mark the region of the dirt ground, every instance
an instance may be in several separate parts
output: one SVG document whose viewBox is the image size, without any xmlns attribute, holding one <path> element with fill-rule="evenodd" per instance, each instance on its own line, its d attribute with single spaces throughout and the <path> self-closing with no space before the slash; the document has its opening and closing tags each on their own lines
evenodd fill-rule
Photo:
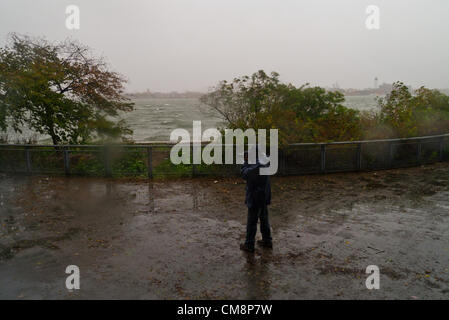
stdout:
<svg viewBox="0 0 449 320">
<path fill-rule="evenodd" d="M 274 250 L 257 248 L 254 256 L 238 250 L 244 238 L 246 217 L 243 180 L 199 178 L 194 180 L 146 181 L 114 180 L 72 177 L 0 175 L 0 299 L 15 299 L 249 299 L 449 299 L 449 162 L 424 167 L 373 172 L 272 178 L 273 202 L 269 209 L 274 241 Z M 81 290 L 68 291 L 65 286 L 67 265 L 78 265 L 81 276 Z M 365 285 L 367 265 L 377 265 L 380 270 L 380 290 L 368 290 Z"/>
</svg>

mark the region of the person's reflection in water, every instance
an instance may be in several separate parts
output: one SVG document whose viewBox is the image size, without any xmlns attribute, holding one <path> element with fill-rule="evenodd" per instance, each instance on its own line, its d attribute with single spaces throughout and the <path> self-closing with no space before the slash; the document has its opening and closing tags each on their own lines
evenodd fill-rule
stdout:
<svg viewBox="0 0 449 320">
<path fill-rule="evenodd" d="M 192 183 L 191 189 L 192 199 L 192 208 L 193 212 L 197 212 L 199 208 L 199 205 L 198 200 L 199 202 L 198 195 L 198 187 Z"/>
<path fill-rule="evenodd" d="M 154 184 L 152 180 L 149 180 L 148 183 L 148 214 L 151 213 L 153 213 L 155 210 L 155 199 L 154 188 Z"/>
<path fill-rule="evenodd" d="M 106 193 L 105 195 L 107 199 L 113 198 L 115 196 L 116 192 L 115 184 L 110 180 L 106 180 Z"/>
<path fill-rule="evenodd" d="M 270 299 L 270 285 L 271 279 L 269 271 L 269 266 L 270 258 L 262 256 L 259 258 L 257 258 L 253 255 L 246 255 L 246 262 L 244 270 L 246 273 L 247 290 L 247 294 L 246 299 L 254 300 L 265 299 Z"/>
</svg>

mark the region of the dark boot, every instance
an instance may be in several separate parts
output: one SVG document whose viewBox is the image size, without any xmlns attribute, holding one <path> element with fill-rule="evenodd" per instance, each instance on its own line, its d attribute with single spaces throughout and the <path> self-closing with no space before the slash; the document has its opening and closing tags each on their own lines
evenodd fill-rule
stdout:
<svg viewBox="0 0 449 320">
<path fill-rule="evenodd" d="M 244 243 L 240 245 L 240 249 L 247 252 L 254 253 L 255 249 L 254 246 L 250 246 L 245 243 Z"/>
<path fill-rule="evenodd" d="M 273 247 L 272 241 L 268 241 L 258 240 L 257 243 L 259 245 L 262 247 L 272 249 Z"/>
</svg>

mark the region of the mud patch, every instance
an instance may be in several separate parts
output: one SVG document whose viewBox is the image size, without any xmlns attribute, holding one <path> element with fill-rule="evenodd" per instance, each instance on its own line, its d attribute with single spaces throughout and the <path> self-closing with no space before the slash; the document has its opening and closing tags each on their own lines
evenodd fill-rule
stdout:
<svg viewBox="0 0 449 320">
<path fill-rule="evenodd" d="M 13 259 L 14 255 L 25 249 L 34 248 L 32 247 L 39 246 L 44 247 L 48 249 L 55 250 L 60 249 L 56 244 L 57 242 L 69 239 L 81 230 L 77 228 L 73 228 L 64 234 L 60 236 L 47 237 L 35 239 L 30 240 L 28 239 L 19 240 L 13 244 L 8 246 L 0 245 L 0 261 L 2 260 Z"/>
</svg>

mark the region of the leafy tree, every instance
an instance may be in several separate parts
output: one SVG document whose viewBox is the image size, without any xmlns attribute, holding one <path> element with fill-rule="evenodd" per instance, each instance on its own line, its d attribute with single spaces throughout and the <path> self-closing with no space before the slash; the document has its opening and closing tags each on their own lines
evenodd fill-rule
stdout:
<svg viewBox="0 0 449 320">
<path fill-rule="evenodd" d="M 343 107 L 342 103 L 345 101 L 344 95 L 340 92 L 337 91 L 333 92 L 327 91 L 323 88 L 319 87 L 308 87 L 308 83 L 297 89 L 291 85 L 286 87 L 286 97 L 284 104 L 296 112 L 296 115 L 305 121 L 308 119 L 315 120 L 332 111 L 339 107 Z"/>
<path fill-rule="evenodd" d="M 235 78 L 230 84 L 225 80 L 220 82 L 216 88 L 208 94 L 201 97 L 201 102 L 211 107 L 219 113 L 227 123 L 228 126 L 233 129 L 240 128 L 259 128 L 257 123 L 259 115 L 270 111 L 274 104 L 276 104 L 279 92 L 279 82 L 277 73 L 273 73 L 269 76 L 264 71 L 260 71 L 250 76 L 244 76 L 240 78 Z"/>
<path fill-rule="evenodd" d="M 109 70 L 103 58 L 97 58 L 93 57 L 89 48 L 77 42 L 69 40 L 59 43 L 53 44 L 44 39 L 27 37 L 14 34 L 10 36 L 8 45 L 0 49 L 0 129 L 6 130 L 6 122 L 17 132 L 21 132 L 22 127 L 27 126 L 42 134 L 48 134 L 55 145 L 63 143 L 84 143 L 94 138 L 99 139 L 122 137 L 132 132 L 125 126 L 124 121 L 112 121 L 121 111 L 125 112 L 133 110 L 133 105 L 123 94 L 125 79 L 119 74 Z"/>
<path fill-rule="evenodd" d="M 379 127 L 389 128 L 381 137 L 407 137 L 427 135 L 447 133 L 449 130 L 449 97 L 437 90 L 433 90 L 422 87 L 412 93 L 410 89 L 402 82 L 395 82 L 391 92 L 383 98 L 378 99 L 379 112 L 365 117 L 370 120 L 365 120 L 367 123 L 372 122 L 364 129 L 368 132 Z"/>
<path fill-rule="evenodd" d="M 384 98 L 380 98 L 378 102 L 380 109 L 380 120 L 384 123 L 388 124 L 399 136 L 404 137 L 412 136 L 417 134 L 416 124 L 413 120 L 413 116 L 412 95 L 408 87 L 403 82 L 397 82 L 393 84 L 393 90 Z"/>
<path fill-rule="evenodd" d="M 297 142 L 334 141 L 342 139 L 351 140 L 360 138 L 360 121 L 358 111 L 346 108 L 342 105 L 345 96 L 339 92 L 328 92 L 324 89 L 319 87 L 310 87 L 306 84 L 298 88 L 290 84 L 280 83 L 279 74 L 274 72 L 269 75 L 261 70 L 252 75 L 236 78 L 231 82 L 221 81 L 214 90 L 202 97 L 200 101 L 216 110 L 223 117 L 228 127 L 234 129 L 239 128 L 243 130 L 248 128 L 261 129 L 270 129 L 275 128 L 279 129 L 280 145 Z"/>
<path fill-rule="evenodd" d="M 416 121 L 417 133 L 420 135 L 427 135 L 447 133 L 449 132 L 449 96 L 446 95 L 437 90 L 432 90 L 421 86 L 416 92 L 413 98 L 414 114 L 414 121 Z"/>
<path fill-rule="evenodd" d="M 6 120 L 6 108 L 0 107 L 0 131 L 6 131 L 7 127 Z"/>
</svg>

